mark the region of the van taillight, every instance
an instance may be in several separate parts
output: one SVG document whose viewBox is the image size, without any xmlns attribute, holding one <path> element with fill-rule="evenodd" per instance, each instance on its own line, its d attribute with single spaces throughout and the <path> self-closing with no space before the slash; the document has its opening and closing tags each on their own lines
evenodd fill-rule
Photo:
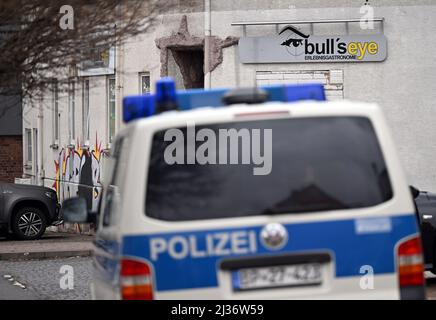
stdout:
<svg viewBox="0 0 436 320">
<path fill-rule="evenodd" d="M 417 236 L 401 243 L 398 248 L 398 263 L 399 279 L 400 287 L 415 286 L 420 286 L 424 285 L 424 271 L 422 251 L 421 240 L 419 236 Z"/>
<path fill-rule="evenodd" d="M 120 281 L 121 287 L 121 296 L 123 300 L 152 300 L 153 298 L 152 276 L 151 267 L 147 263 L 140 261 L 128 259 L 122 259 L 121 262 Z"/>
</svg>

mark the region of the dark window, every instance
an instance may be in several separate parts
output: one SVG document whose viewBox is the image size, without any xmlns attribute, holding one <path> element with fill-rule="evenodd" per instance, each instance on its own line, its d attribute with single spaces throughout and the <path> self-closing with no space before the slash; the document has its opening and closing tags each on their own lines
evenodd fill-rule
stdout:
<svg viewBox="0 0 436 320">
<path fill-rule="evenodd" d="M 165 130 L 155 133 L 153 137 L 146 198 L 146 215 L 160 220 L 177 221 L 237 217 L 288 213 L 293 214 L 330 210 L 370 207 L 389 200 L 393 195 L 386 166 L 376 135 L 370 121 L 363 117 L 320 117 L 312 118 L 278 119 L 217 124 L 195 127 L 196 133 L 204 127 L 213 130 L 218 138 L 218 129 L 249 129 L 272 130 L 272 169 L 269 175 L 253 175 L 253 169 L 259 165 L 241 164 L 241 149 L 239 149 L 239 164 L 184 164 L 167 165 L 164 158 L 164 150 L 172 141 L 164 141 Z M 229 150 L 221 150 L 217 141 L 217 154 Z M 179 129 L 186 135 L 187 127 Z M 197 141 L 196 149 L 203 143 Z M 260 151 L 266 150 L 262 145 Z"/>
<path fill-rule="evenodd" d="M 139 74 L 140 80 L 140 94 L 150 94 L 150 75 L 147 71 L 147 73 L 141 73 Z"/>
</svg>

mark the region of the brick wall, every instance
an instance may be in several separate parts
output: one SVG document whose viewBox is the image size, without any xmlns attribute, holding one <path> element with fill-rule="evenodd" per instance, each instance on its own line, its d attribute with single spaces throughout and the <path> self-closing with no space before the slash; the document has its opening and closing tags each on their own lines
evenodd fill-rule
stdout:
<svg viewBox="0 0 436 320">
<path fill-rule="evenodd" d="M 23 157 L 22 140 L 22 136 L 0 136 L 0 182 L 14 182 L 14 177 L 21 177 L 23 172 Z"/>
</svg>

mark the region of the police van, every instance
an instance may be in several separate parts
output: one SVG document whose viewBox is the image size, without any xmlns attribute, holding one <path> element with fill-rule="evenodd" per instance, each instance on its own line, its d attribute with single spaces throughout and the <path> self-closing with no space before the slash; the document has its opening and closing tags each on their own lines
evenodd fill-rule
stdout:
<svg viewBox="0 0 436 320">
<path fill-rule="evenodd" d="M 98 226 L 95 243 L 92 296 L 97 299 L 413 299 L 425 298 L 421 241 L 412 198 L 385 120 L 379 107 L 373 104 L 344 101 L 326 101 L 322 84 L 268 86 L 259 88 L 227 90 L 221 89 L 176 91 L 173 80 L 163 79 L 157 83 L 156 94 L 123 98 L 123 115 L 126 125 L 117 135 L 106 165 L 104 188 L 98 213 L 87 212 L 85 199 L 75 198 L 64 201 L 64 219 L 71 222 L 96 222 Z"/>
</svg>

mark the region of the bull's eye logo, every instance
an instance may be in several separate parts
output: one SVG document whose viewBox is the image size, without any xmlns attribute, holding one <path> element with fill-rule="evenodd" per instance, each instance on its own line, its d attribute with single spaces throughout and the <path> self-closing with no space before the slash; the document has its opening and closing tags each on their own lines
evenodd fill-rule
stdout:
<svg viewBox="0 0 436 320">
<path fill-rule="evenodd" d="M 262 245 L 265 247 L 272 250 L 277 250 L 283 247 L 287 243 L 288 239 L 288 233 L 286 229 L 283 225 L 276 223 L 272 223 L 267 225 L 262 229 L 260 235 Z"/>
<path fill-rule="evenodd" d="M 290 38 L 280 44 L 288 47 L 294 47 L 296 48 L 302 45 L 302 39 L 296 39 Z"/>
<path fill-rule="evenodd" d="M 279 33 L 279 35 L 282 35 L 286 36 L 281 44 L 281 45 L 285 47 L 289 54 L 293 55 L 294 56 L 298 56 L 304 53 L 304 49 L 303 40 L 309 38 L 309 35 L 306 35 L 301 32 L 297 29 L 291 26 L 285 26 Z"/>
</svg>

